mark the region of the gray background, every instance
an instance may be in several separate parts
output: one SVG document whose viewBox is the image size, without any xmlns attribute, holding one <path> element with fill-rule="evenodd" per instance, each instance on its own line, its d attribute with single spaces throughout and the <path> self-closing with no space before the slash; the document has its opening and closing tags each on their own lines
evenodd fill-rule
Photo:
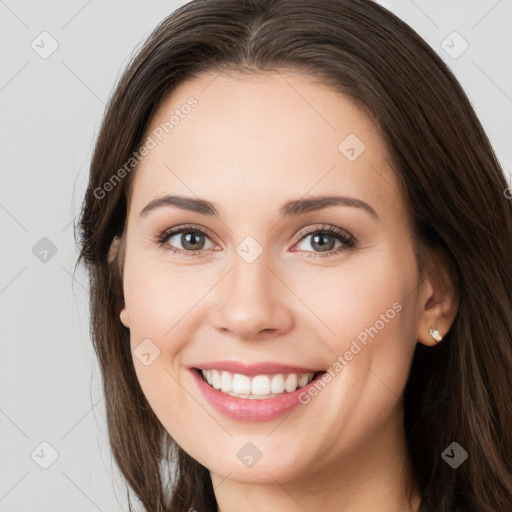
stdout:
<svg viewBox="0 0 512 512">
<path fill-rule="evenodd" d="M 106 101 L 129 56 L 159 21 L 185 1 L 48 1 L 0 0 L 0 141 L 0 222 L 2 237 L 0 256 L 0 330 L 1 336 L 0 387 L 0 512 L 45 511 L 62 512 L 127 510 L 121 478 L 113 466 L 107 443 L 103 400 L 99 372 L 89 338 L 87 283 L 82 270 L 73 278 L 73 267 L 77 255 L 73 235 L 73 221 L 78 213 L 85 187 L 92 148 Z M 512 0 L 384 0 L 380 2 L 416 29 L 453 69 L 469 96 L 507 173 L 511 170 L 512 112 Z M 465 42 L 452 32 L 457 31 L 470 46 L 459 56 Z M 55 44 L 59 46 L 51 55 L 47 55 Z"/>
</svg>

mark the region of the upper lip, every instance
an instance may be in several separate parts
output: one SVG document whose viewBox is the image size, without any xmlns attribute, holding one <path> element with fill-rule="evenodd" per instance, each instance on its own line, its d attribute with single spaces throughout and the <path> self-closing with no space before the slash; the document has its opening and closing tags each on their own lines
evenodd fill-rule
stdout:
<svg viewBox="0 0 512 512">
<path fill-rule="evenodd" d="M 213 361 L 200 363 L 190 366 L 190 368 L 203 369 L 207 370 L 210 369 L 223 370 L 228 372 L 241 374 L 251 376 L 266 374 L 295 373 L 300 374 L 321 372 L 325 370 L 321 369 L 314 369 L 283 364 L 275 362 L 262 362 L 247 364 L 237 361 L 231 361 Z"/>
</svg>

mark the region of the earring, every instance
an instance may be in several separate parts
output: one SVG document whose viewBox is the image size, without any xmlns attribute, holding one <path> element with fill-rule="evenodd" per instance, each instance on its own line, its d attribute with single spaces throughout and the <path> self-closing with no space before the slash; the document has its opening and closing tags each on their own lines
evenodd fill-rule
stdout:
<svg viewBox="0 0 512 512">
<path fill-rule="evenodd" d="M 429 331 L 431 336 L 438 342 L 442 341 L 443 337 L 440 335 L 438 330 L 436 329 L 434 330 L 431 326 Z"/>
</svg>

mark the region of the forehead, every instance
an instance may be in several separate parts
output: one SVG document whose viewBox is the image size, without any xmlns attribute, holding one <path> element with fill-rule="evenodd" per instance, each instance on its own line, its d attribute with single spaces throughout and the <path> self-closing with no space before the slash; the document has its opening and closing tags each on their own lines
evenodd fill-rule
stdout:
<svg viewBox="0 0 512 512">
<path fill-rule="evenodd" d="M 247 208 L 247 201 L 258 201 L 258 207 L 271 206 L 278 197 L 299 197 L 336 191 L 361 196 L 370 201 L 397 201 L 399 197 L 397 180 L 388 163 L 387 149 L 376 126 L 363 110 L 347 97 L 307 76 L 294 73 L 274 72 L 255 74 L 206 73 L 184 82 L 169 95 L 152 118 L 143 140 L 153 139 L 154 146 L 142 160 L 134 174 L 133 198 L 138 204 L 170 190 L 188 195 L 192 193 L 206 198 L 214 192 L 222 201 L 240 197 Z"/>
</svg>

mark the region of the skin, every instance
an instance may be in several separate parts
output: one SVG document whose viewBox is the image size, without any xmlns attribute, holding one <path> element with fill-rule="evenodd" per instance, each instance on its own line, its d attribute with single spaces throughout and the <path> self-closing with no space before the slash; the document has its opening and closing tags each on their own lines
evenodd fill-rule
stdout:
<svg viewBox="0 0 512 512">
<path fill-rule="evenodd" d="M 445 335 L 457 314 L 453 288 L 437 279 L 420 277 L 414 255 L 410 219 L 384 143 L 372 121 L 346 97 L 302 74 L 281 72 L 252 75 L 203 74 L 180 85 L 153 116 L 146 137 L 193 95 L 199 103 L 143 160 L 133 176 L 126 229 L 121 240 L 125 305 L 119 317 L 129 330 L 132 350 L 148 338 L 161 352 L 148 367 L 134 357 L 136 373 L 145 396 L 167 431 L 185 451 L 210 470 L 220 512 L 279 510 L 285 512 L 324 510 L 397 512 L 418 509 L 420 494 L 413 484 L 411 508 L 407 503 L 406 486 L 409 477 L 404 444 L 402 396 L 416 343 L 436 345 L 428 330 L 431 325 Z M 403 307 L 310 402 L 273 421 L 254 423 L 240 422 L 221 415 L 206 402 L 186 368 L 206 361 L 230 359 L 247 363 L 273 361 L 305 367 L 329 369 L 364 329 L 374 325 L 396 302 Z M 356 197 L 371 205 L 378 214 L 378 220 L 361 208 L 338 205 L 281 219 L 278 209 L 288 200 L 329 194 Z M 199 197 L 214 202 L 220 214 L 219 218 L 164 206 L 140 218 L 140 212 L 150 201 L 165 194 Z M 161 246 L 154 240 L 165 230 L 185 224 L 206 230 L 201 255 L 175 254 L 165 246 L 185 251 L 180 233 Z M 303 228 L 321 228 L 324 224 L 344 230 L 357 239 L 356 247 L 332 254 L 345 245 L 334 238 L 328 256 L 313 243 L 313 236 L 298 237 Z M 356 134 L 367 148 L 352 162 L 337 147 L 350 134 Z M 255 238 L 263 252 L 253 263 L 247 263 L 235 250 L 247 236 Z M 236 453 L 250 441 L 263 455 L 250 469 L 238 460 Z"/>
</svg>

